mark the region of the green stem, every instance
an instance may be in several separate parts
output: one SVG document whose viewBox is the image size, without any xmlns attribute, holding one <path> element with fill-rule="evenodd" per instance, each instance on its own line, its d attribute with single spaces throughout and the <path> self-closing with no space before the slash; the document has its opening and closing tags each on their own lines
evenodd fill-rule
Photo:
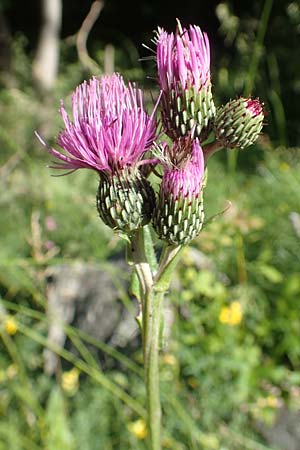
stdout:
<svg viewBox="0 0 300 450">
<path fill-rule="evenodd" d="M 143 229 L 138 229 L 133 233 L 131 237 L 129 246 L 127 248 L 127 261 L 135 266 L 135 269 L 139 279 L 142 290 L 144 296 L 149 288 L 153 284 L 151 268 L 148 262 L 146 253 L 144 236 Z"/>
<path fill-rule="evenodd" d="M 141 288 L 142 324 L 143 350 L 148 419 L 149 441 L 149 450 L 161 450 L 161 414 L 159 380 L 159 346 L 161 322 L 161 313 L 162 301 L 165 293 L 169 287 L 171 276 L 177 261 L 182 246 L 166 246 L 162 254 L 159 266 L 154 279 L 152 272 L 155 266 L 151 270 L 149 256 L 154 255 L 153 244 L 143 229 L 137 231 L 132 235 L 128 255 L 135 266 Z"/>
<path fill-rule="evenodd" d="M 160 261 L 159 268 L 156 275 L 154 279 L 154 283 L 156 290 L 162 292 L 166 292 L 169 288 L 170 283 L 173 272 L 177 264 L 181 250 L 183 249 L 183 245 L 166 245 L 162 253 Z"/>
<path fill-rule="evenodd" d="M 147 397 L 148 423 L 150 447 L 151 450 L 161 450 L 161 411 L 160 400 L 159 377 L 159 346 L 161 319 L 161 311 L 163 298 L 165 293 L 169 287 L 171 275 L 177 262 L 180 251 L 182 246 L 166 246 L 162 254 L 158 270 L 153 283 L 146 293 L 143 304 L 143 338 L 144 360 L 145 377 Z"/>
<path fill-rule="evenodd" d="M 150 289 L 146 296 L 144 304 L 145 306 L 143 313 L 143 324 L 144 322 L 143 333 L 144 363 L 146 390 L 147 399 L 148 421 L 150 449 L 153 450 L 161 450 L 161 411 L 160 400 L 159 377 L 159 342 L 161 319 L 161 307 L 164 293 L 160 292 L 155 292 L 154 289 Z"/>
<path fill-rule="evenodd" d="M 214 142 L 208 144 L 204 146 L 203 145 L 203 150 L 205 163 L 207 163 L 208 159 L 215 153 L 223 148 L 223 147 L 218 141 L 214 141 Z"/>
</svg>

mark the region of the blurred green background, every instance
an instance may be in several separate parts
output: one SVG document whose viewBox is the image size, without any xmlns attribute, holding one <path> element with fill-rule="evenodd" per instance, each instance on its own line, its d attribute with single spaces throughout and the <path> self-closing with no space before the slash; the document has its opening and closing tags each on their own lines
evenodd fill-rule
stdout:
<svg viewBox="0 0 300 450">
<path fill-rule="evenodd" d="M 150 53 L 141 44 L 151 45 L 152 31 L 158 25 L 174 30 L 176 16 L 185 24 L 195 23 L 208 33 L 211 45 L 213 86 L 217 106 L 239 95 L 259 96 L 266 108 L 266 126 L 256 145 L 244 151 L 221 152 L 210 160 L 205 202 L 207 222 L 201 234 L 185 252 L 170 294 L 174 321 L 168 346 L 161 354 L 161 382 L 164 417 L 163 449 L 182 450 L 300 450 L 299 436 L 292 440 L 275 438 L 275 430 L 282 426 L 282 420 L 299 422 L 300 398 L 300 250 L 300 58 L 300 1 L 271 0 L 247 2 L 229 1 L 105 1 L 96 22 L 87 36 L 87 53 L 78 51 L 78 31 L 90 9 L 91 1 L 63 1 L 61 28 L 59 32 L 59 64 L 51 85 L 46 85 L 47 65 L 42 76 L 37 70 L 42 26 L 43 2 L 0 0 L 0 233 L 1 237 L 0 256 L 0 450 L 114 450 L 145 449 L 144 394 L 140 350 L 126 355 L 99 342 L 100 352 L 95 354 L 87 344 L 89 338 L 70 326 L 65 331 L 77 349 L 77 354 L 54 346 L 47 339 L 48 324 L 45 273 L 49 267 L 81 261 L 102 267 L 123 251 L 123 244 L 98 219 L 95 204 L 97 176 L 85 171 L 55 179 L 47 167 L 49 157 L 33 135 L 36 129 L 52 144 L 63 123 L 57 111 L 61 97 L 69 101 L 72 90 L 85 78 L 113 70 L 120 71 L 126 79 L 137 80 L 147 91 L 151 109 L 151 96 L 157 93 L 154 62 L 139 60 Z M 48 347 L 62 357 L 62 369 L 54 377 L 43 371 L 43 350 Z M 100 365 L 104 355 L 108 363 Z"/>
</svg>

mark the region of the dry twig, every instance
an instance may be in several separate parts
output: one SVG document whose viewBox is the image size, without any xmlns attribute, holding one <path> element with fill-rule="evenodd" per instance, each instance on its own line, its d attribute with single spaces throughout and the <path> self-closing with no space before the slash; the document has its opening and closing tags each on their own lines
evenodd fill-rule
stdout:
<svg viewBox="0 0 300 450">
<path fill-rule="evenodd" d="M 92 72 L 99 72 L 100 68 L 98 64 L 89 56 L 87 48 L 87 41 L 89 34 L 91 30 L 98 18 L 104 6 L 104 1 L 100 0 L 95 0 L 92 4 L 89 12 L 83 22 L 79 30 L 76 35 L 76 45 L 79 59 L 84 66 Z"/>
</svg>

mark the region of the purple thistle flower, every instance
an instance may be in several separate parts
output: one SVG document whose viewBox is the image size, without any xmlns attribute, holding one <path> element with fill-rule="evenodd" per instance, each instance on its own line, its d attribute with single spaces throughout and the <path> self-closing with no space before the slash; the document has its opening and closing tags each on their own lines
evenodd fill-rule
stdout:
<svg viewBox="0 0 300 450">
<path fill-rule="evenodd" d="M 215 108 L 211 91 L 210 68 L 210 47 L 207 35 L 196 25 L 190 25 L 188 29 L 182 27 L 179 21 L 176 33 L 167 33 L 163 28 L 158 28 L 155 40 L 156 46 L 156 58 L 158 73 L 158 79 L 162 92 L 162 118 L 166 133 L 173 139 L 188 135 L 198 137 L 202 140 L 207 138 L 211 127 L 212 120 L 215 115 Z"/>
<path fill-rule="evenodd" d="M 155 109 L 150 117 L 143 108 L 143 92 L 130 83 L 127 87 L 119 73 L 111 76 L 104 76 L 100 78 L 93 77 L 89 82 L 85 82 L 78 86 L 72 96 L 72 106 L 73 122 L 69 118 L 62 101 L 60 111 L 66 128 L 58 135 L 57 143 L 67 154 L 50 147 L 37 135 L 42 144 L 48 148 L 49 152 L 63 162 L 55 163 L 52 167 L 58 169 L 68 169 L 72 171 L 82 168 L 87 168 L 102 172 L 114 173 L 126 168 L 136 165 L 143 155 L 151 146 L 156 136 L 156 123 L 154 117 Z"/>
<path fill-rule="evenodd" d="M 181 198 L 196 199 L 199 195 L 201 190 L 204 173 L 204 158 L 202 150 L 197 139 L 193 141 L 182 138 L 177 141 L 167 157 L 166 162 L 170 157 L 170 161 L 165 163 L 163 178 L 161 187 L 165 194 L 171 195 L 175 201 Z"/>
<path fill-rule="evenodd" d="M 73 122 L 69 117 L 62 102 L 60 112 L 64 122 L 65 128 L 58 136 L 57 143 L 64 152 L 47 146 L 37 133 L 37 136 L 50 153 L 60 160 L 51 167 L 59 169 L 67 169 L 74 171 L 80 168 L 86 168 L 96 170 L 100 177 L 97 195 L 97 207 L 100 217 L 106 225 L 119 232 L 127 234 L 147 224 L 151 219 L 155 201 L 154 191 L 139 169 L 139 165 L 154 162 L 150 160 L 142 160 L 143 155 L 152 145 L 156 136 L 155 107 L 151 117 L 146 113 L 143 107 L 143 92 L 131 84 L 125 85 L 122 77 L 118 74 L 98 78 L 94 77 L 88 82 L 83 82 L 75 91 L 72 96 L 72 108 Z"/>
<path fill-rule="evenodd" d="M 183 90 L 193 86 L 199 91 L 202 87 L 210 82 L 210 49 L 207 34 L 202 32 L 199 26 L 190 25 L 189 29 L 183 28 L 178 20 L 178 28 L 176 34 L 172 33 L 168 34 L 164 29 L 158 28 L 157 36 L 156 40 L 157 44 L 157 63 L 159 83 L 163 91 L 167 92 L 173 89 L 177 90 L 179 86 Z"/>
<path fill-rule="evenodd" d="M 157 202 L 153 216 L 153 227 L 160 238 L 170 244 L 182 245 L 187 243 L 194 238 L 200 233 L 203 224 L 204 214 L 203 210 L 204 166 L 204 159 L 203 152 L 197 139 L 193 140 L 189 137 L 183 137 L 174 142 L 172 149 L 165 145 L 162 158 L 164 169 L 163 177 Z"/>
</svg>

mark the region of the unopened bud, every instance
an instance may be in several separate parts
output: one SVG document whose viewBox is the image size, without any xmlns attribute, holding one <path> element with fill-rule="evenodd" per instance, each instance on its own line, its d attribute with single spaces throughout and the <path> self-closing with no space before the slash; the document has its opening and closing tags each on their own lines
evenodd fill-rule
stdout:
<svg viewBox="0 0 300 450">
<path fill-rule="evenodd" d="M 200 233 L 204 221 L 203 199 L 204 158 L 202 150 L 197 140 L 191 142 L 190 139 L 181 138 L 180 140 L 174 143 L 173 151 L 171 157 L 177 154 L 179 159 L 177 166 L 167 165 L 164 169 L 164 173 L 157 202 L 153 216 L 153 226 L 160 239 L 168 243 L 177 245 L 186 244 L 193 239 Z M 191 151 L 190 156 L 188 151 Z"/>
<path fill-rule="evenodd" d="M 243 148 L 253 144 L 262 130 L 264 117 L 263 107 L 258 99 L 244 98 L 238 98 L 240 99 L 231 100 L 217 111 L 214 127 L 216 138 L 225 148 Z"/>
</svg>

